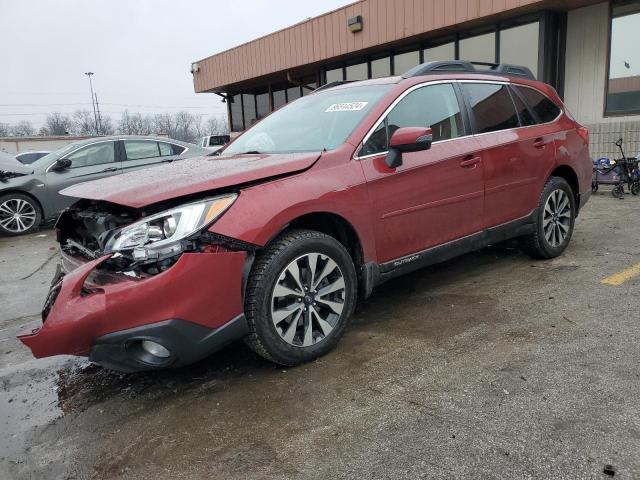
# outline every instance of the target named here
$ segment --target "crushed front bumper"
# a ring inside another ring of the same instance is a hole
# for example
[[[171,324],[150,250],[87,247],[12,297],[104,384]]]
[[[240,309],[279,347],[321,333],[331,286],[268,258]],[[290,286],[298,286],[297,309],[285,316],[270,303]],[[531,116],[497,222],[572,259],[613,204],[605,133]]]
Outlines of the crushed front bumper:
[[[133,278],[100,270],[99,267],[109,256],[85,263],[66,257],[63,263],[69,268],[74,268],[53,285],[43,311],[43,326],[22,333],[17,337],[29,347],[36,358],[63,354],[84,356],[113,369],[128,371],[184,365],[200,359],[232,340],[245,334],[242,297],[243,270],[247,252],[221,252],[217,253],[184,253],[172,267],[162,273],[145,278]],[[147,362],[141,357],[136,360],[132,342],[146,337],[174,348],[169,359],[160,363]],[[235,326],[224,331],[223,327],[233,321]]]

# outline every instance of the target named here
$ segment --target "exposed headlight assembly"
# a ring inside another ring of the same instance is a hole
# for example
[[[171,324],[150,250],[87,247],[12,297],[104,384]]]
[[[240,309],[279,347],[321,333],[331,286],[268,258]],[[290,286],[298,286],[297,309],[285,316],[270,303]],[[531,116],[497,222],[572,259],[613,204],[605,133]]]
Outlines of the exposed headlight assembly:
[[[183,205],[142,219],[117,231],[108,241],[105,247],[106,252],[127,252],[136,260],[158,259],[176,255],[182,251],[182,240],[207,227],[223,214],[233,203],[237,199],[237,194],[231,194]]]

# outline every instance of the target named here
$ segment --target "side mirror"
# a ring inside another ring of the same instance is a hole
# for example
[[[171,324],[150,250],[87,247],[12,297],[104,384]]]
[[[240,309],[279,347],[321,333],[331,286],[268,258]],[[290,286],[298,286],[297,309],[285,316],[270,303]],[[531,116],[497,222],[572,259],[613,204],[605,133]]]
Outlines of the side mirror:
[[[62,158],[63,159],[58,159],[55,164],[53,170],[58,172],[66,170],[70,168],[72,164],[72,161],[68,159]]]
[[[392,135],[389,144],[389,151],[384,162],[391,168],[396,168],[402,165],[402,153],[407,152],[415,152],[430,149],[433,139],[431,128],[415,127],[403,127],[397,129]]]

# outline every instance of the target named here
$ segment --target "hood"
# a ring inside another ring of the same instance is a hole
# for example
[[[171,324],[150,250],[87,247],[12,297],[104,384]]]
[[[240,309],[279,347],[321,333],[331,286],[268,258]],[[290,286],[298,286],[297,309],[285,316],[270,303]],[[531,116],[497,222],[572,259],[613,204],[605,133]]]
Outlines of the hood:
[[[243,155],[208,157],[196,157],[94,181],[78,184],[61,191],[63,195],[86,199],[106,201],[134,208],[138,208],[187,195],[205,192],[277,176],[299,172],[311,167],[320,157],[321,153]]]
[[[5,152],[0,152],[0,171],[15,173],[24,174],[28,174],[33,171],[33,167],[20,163],[16,158],[9,154],[3,153]]]

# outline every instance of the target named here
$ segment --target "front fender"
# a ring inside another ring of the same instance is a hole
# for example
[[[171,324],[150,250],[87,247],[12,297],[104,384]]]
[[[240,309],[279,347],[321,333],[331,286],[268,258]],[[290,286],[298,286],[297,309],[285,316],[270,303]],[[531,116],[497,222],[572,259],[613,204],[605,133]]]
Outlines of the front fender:
[[[212,232],[234,238],[254,244],[264,246],[290,223],[300,217],[312,213],[331,213],[339,216],[353,226],[360,240],[365,262],[376,260],[374,234],[370,219],[368,193],[360,165],[353,161],[343,164],[335,165],[328,168],[314,169],[289,177],[243,189],[235,203],[227,213],[210,228]]]

